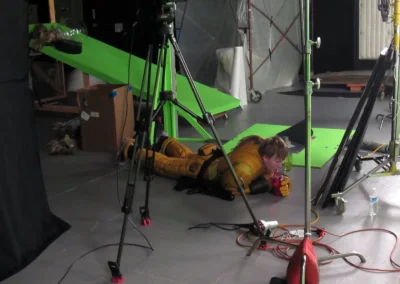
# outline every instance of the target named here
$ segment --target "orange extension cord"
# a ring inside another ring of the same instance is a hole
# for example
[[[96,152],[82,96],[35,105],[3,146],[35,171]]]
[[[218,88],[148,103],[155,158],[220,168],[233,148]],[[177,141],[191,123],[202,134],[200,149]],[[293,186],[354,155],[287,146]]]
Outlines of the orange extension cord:
[[[330,255],[339,254],[341,253],[332,247],[327,245],[320,242],[324,237],[327,234],[340,238],[351,235],[357,233],[371,231],[378,231],[391,234],[395,237],[395,244],[390,255],[390,263],[397,269],[384,269],[372,268],[361,266],[351,262],[347,258],[343,258],[347,263],[356,268],[367,271],[374,272],[400,272],[400,265],[396,263],[393,259],[393,255],[397,247],[397,243],[398,237],[394,232],[384,229],[377,228],[365,229],[358,230],[354,231],[341,235],[334,234],[324,229],[318,227],[312,226],[312,227],[319,237],[312,241],[315,247],[322,247],[329,251]],[[293,249],[282,245],[278,245],[274,247],[265,246],[261,246],[257,249],[266,251],[270,251],[277,257],[283,259],[290,260],[289,250]],[[301,227],[301,225],[285,225],[283,226],[279,226],[274,232],[272,236],[273,238],[290,243],[300,243],[302,239],[276,238],[278,232],[282,231],[289,232],[288,228]],[[241,242],[244,236],[249,233],[243,233],[238,237],[236,241],[239,246],[248,248],[252,245],[246,245]],[[320,264],[325,265],[332,262],[332,260]]]

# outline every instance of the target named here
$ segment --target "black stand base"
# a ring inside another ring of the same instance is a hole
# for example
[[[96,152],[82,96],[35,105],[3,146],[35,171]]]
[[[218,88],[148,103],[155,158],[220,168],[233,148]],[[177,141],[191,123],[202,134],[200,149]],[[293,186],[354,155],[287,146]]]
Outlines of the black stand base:
[[[269,284],[287,284],[287,281],[284,279],[276,277],[274,277],[271,279]]]
[[[149,212],[149,209],[144,206],[143,206],[139,208],[139,214],[140,212],[142,222],[141,223],[142,226],[150,226],[151,224],[151,220]]]
[[[110,261],[109,260],[108,265],[111,271],[112,275],[111,283],[123,283],[125,279],[123,278],[119,268],[119,265],[115,262]]]

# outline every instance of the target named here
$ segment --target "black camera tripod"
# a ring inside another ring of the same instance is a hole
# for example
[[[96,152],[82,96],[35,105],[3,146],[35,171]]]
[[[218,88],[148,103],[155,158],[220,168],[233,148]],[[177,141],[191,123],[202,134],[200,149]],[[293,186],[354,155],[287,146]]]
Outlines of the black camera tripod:
[[[259,233],[260,239],[269,239],[261,228],[251,208],[244,191],[243,185],[240,181],[226,152],[223,147],[222,142],[214,126],[215,120],[212,114],[206,111],[203,103],[187,65],[178,45],[172,30],[171,25],[174,19],[175,3],[168,3],[162,6],[163,13],[156,18],[159,25],[158,32],[162,39],[159,47],[160,51],[160,55],[157,62],[156,76],[151,101],[151,105],[149,105],[150,100],[149,96],[150,88],[152,53],[152,44],[149,48],[145,65],[139,101],[139,109],[142,102],[144,85],[147,75],[148,77],[147,100],[148,112],[147,118],[141,115],[141,109],[138,110],[135,128],[136,133],[133,154],[131,161],[128,180],[122,210],[124,217],[118,252],[117,259],[115,262],[109,260],[108,264],[112,274],[112,283],[122,283],[123,279],[120,269],[120,265],[125,239],[128,216],[132,211],[133,198],[135,191],[137,178],[140,169],[142,154],[147,143],[145,164],[146,168],[144,177],[146,182],[146,198],[145,205],[139,209],[142,216],[142,220],[146,225],[151,222],[148,205],[149,201],[150,182],[154,177],[153,171],[154,165],[154,154],[150,159],[148,154],[149,148],[154,150],[157,143],[151,143],[149,137],[152,130],[154,121],[165,104],[169,101],[197,119],[202,121],[210,127],[216,142],[226,162],[249,212],[252,218],[255,227]],[[175,96],[173,91],[164,89],[164,85],[166,68],[163,69],[161,93],[157,94],[157,88],[159,84],[161,70],[161,66],[166,61],[169,41],[173,48],[187,78],[200,109],[202,113],[203,117],[198,116],[180,103]],[[132,177],[132,169],[136,165],[135,177]],[[137,154],[139,144],[139,154]]]

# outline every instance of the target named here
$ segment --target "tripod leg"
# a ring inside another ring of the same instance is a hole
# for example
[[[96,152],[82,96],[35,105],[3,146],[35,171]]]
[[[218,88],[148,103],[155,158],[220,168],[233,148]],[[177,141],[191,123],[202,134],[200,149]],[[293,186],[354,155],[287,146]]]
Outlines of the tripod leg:
[[[141,160],[140,158],[142,154],[146,140],[147,132],[146,126],[140,116],[140,105],[139,108],[135,129],[137,134],[137,138],[134,147],[134,153],[136,153],[138,148],[138,143],[140,146],[140,154],[138,158],[131,159],[127,185],[125,195],[124,202],[121,210],[124,214],[123,222],[118,251],[117,260],[114,262],[109,260],[108,264],[112,274],[112,283],[122,283],[124,280],[120,271],[120,265],[123,251],[124,243],[129,215],[132,211],[133,199],[135,191],[137,178],[139,174],[141,164]],[[140,94],[140,101],[142,101],[144,82],[147,75],[148,69],[151,65],[150,59],[151,57],[151,50],[152,46],[150,44],[147,56],[143,78],[142,87]],[[158,83],[159,72],[160,66],[160,62],[158,62],[156,84]],[[136,163],[136,169],[134,177],[132,177],[133,169]]]
[[[193,92],[196,100],[203,115],[204,119],[210,127],[219,148],[220,148],[227,163],[230,171],[233,177],[247,208],[260,235],[263,236],[264,234],[259,225],[252,209],[244,192],[242,185],[224,148],[220,138],[215,128],[214,123],[214,118],[211,113],[206,111],[203,103],[189,70],[174,36],[173,37],[173,32],[169,31],[169,38],[171,42],[181,64]]]
[[[148,207],[148,202],[150,187],[150,178],[151,178],[148,174],[148,161],[147,163],[148,157],[148,149],[149,143],[147,143],[146,148],[146,155],[145,166],[144,179],[146,182],[146,197],[145,206],[143,206],[139,208],[139,212],[141,216],[141,224],[144,226],[149,226],[151,223],[150,215]],[[147,121],[143,122],[147,124],[149,120],[151,115],[150,114],[150,101],[151,79],[151,71],[150,71],[148,75],[147,88],[146,107]],[[151,45],[151,55],[149,60],[152,64],[153,58],[152,56],[153,52],[153,45]],[[151,139],[150,135],[148,139]],[[146,126],[149,127],[149,125]],[[150,126],[151,128],[151,123]],[[151,70],[151,66],[150,69]]]
[[[146,183],[146,188],[145,205],[141,207],[139,209],[142,221],[142,225],[145,226],[150,226],[151,224],[151,220],[149,210],[149,201],[151,182],[154,178],[154,174],[152,168],[153,165],[152,160],[153,160],[155,155],[153,155],[149,159],[149,153],[148,155],[149,150],[147,148],[149,147],[146,147],[146,151],[145,168],[144,180]]]
[[[159,71],[157,68],[157,76],[155,84],[154,91],[152,98],[152,102],[150,106],[149,103],[150,102],[149,91],[147,98],[147,108],[149,111],[147,119],[147,128],[150,132],[148,136],[146,148],[145,168],[144,179],[146,183],[146,188],[145,205],[139,208],[141,216],[143,226],[151,226],[151,220],[149,210],[149,200],[150,194],[151,182],[154,178],[154,163],[155,155],[149,156],[150,147],[153,152],[154,152],[155,141],[152,140],[156,138],[156,127],[154,127],[155,116],[157,115],[164,105],[165,101],[157,107],[157,103],[159,100],[158,85]],[[163,70],[161,86],[161,92],[165,91],[164,90],[165,82],[165,73],[166,71],[165,64],[167,52],[166,41],[167,41],[166,36],[163,40],[160,51],[159,64],[158,68],[163,64]],[[147,89],[150,90],[150,87]]]

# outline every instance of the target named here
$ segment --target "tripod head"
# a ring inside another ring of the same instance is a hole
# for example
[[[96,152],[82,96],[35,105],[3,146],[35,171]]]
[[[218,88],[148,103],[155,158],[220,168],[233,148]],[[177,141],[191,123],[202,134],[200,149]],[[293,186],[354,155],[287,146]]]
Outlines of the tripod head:
[[[157,14],[156,13],[155,23],[157,26],[157,30],[159,35],[163,36],[169,34],[171,31],[171,26],[170,25],[174,22],[175,18],[175,13],[177,9],[176,7],[176,3],[179,2],[185,2],[188,0],[155,0],[155,3]]]
[[[157,11],[161,11],[160,12],[156,17],[157,30],[158,34],[162,36],[167,35],[171,32],[171,25],[174,21],[175,19],[176,3],[174,2],[167,2],[163,0],[162,2],[161,8]]]
[[[175,19],[176,3],[172,2],[169,2],[162,5],[161,12],[158,16],[157,14],[157,18],[156,22],[159,23],[170,25],[174,20]]]

